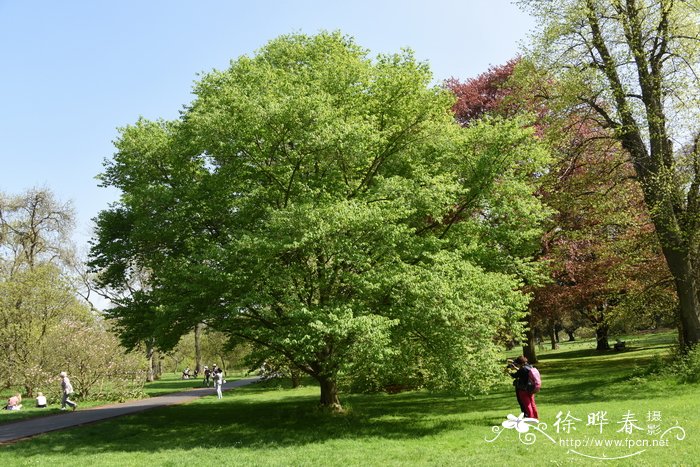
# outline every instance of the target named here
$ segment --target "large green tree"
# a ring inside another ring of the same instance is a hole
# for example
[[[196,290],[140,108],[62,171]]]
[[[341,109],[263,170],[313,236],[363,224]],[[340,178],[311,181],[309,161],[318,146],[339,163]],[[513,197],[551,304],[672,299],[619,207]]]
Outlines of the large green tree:
[[[319,381],[322,406],[339,407],[338,382],[363,378],[380,384],[411,380],[427,385],[477,391],[485,388],[500,376],[498,336],[517,335],[528,298],[518,291],[520,278],[530,273],[529,257],[537,246],[539,223],[547,213],[532,193],[547,156],[522,121],[485,121],[466,130],[454,122],[450,109],[454,99],[445,90],[430,85],[431,73],[407,51],[370,60],[368,52],[337,32],[313,36],[289,35],[272,41],[252,57],[239,57],[228,70],[208,73],[195,85],[195,100],[176,121],[140,121],[122,131],[114,158],[107,162],[102,181],[123,191],[119,204],[100,214],[92,259],[103,287],[123,288],[136,268],[149,271],[149,289],[131,302],[124,300],[115,315],[125,333],[136,326],[147,302],[149,328],[166,348],[200,322],[268,350]]]
[[[542,28],[535,39],[534,57],[556,75],[560,85],[557,101],[570,108],[586,107],[599,125],[612,131],[631,159],[666,260],[674,279],[679,302],[682,345],[691,345],[700,341],[700,293],[697,273],[700,257],[700,155],[698,151],[698,103],[700,96],[698,77],[700,54],[700,5],[697,0],[522,0],[522,4],[540,19]]]

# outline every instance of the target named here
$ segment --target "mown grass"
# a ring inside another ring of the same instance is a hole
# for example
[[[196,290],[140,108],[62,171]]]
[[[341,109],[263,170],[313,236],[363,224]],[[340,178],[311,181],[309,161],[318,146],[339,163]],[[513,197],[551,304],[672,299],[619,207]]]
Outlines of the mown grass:
[[[55,464],[107,466],[155,465],[174,466],[202,463],[206,465],[484,465],[697,465],[700,458],[700,422],[696,418],[700,406],[698,385],[680,385],[671,378],[634,377],[656,354],[665,353],[675,337],[671,333],[628,338],[628,351],[599,354],[590,348],[591,342],[564,343],[560,350],[544,352],[540,366],[544,387],[537,399],[541,417],[556,445],[539,432],[533,445],[522,444],[514,430],[502,430],[495,442],[485,441],[496,436],[491,427],[499,427],[507,414],[519,412],[508,379],[490,395],[472,398],[462,395],[413,392],[390,395],[343,395],[346,414],[336,415],[317,410],[318,388],[311,386],[290,390],[281,382],[271,382],[237,389],[226,394],[221,402],[210,396],[186,405],[176,406],[46,435],[0,448],[0,465],[46,465]],[[649,440],[658,439],[658,435],[617,433],[626,412],[634,412],[640,426],[646,429],[648,412],[660,412],[664,431],[676,423],[685,429],[685,440],[670,439],[668,447],[575,448],[585,456],[618,457],[644,451],[628,459],[599,461],[570,452],[573,447],[559,445],[559,439]],[[556,433],[553,424],[559,411],[582,419],[571,434]],[[586,427],[588,414],[605,410],[610,422],[599,435],[596,427]]]

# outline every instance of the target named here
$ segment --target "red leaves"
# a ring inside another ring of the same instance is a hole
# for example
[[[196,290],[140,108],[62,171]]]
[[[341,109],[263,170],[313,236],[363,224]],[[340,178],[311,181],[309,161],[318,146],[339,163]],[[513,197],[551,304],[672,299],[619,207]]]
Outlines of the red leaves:
[[[456,96],[457,100],[453,107],[456,118],[461,124],[466,125],[471,121],[479,118],[488,112],[499,110],[504,110],[501,105],[505,97],[513,91],[506,84],[519,60],[515,58],[503,65],[490,67],[488,71],[466,81],[462,83],[457,78],[451,78],[444,83]]]

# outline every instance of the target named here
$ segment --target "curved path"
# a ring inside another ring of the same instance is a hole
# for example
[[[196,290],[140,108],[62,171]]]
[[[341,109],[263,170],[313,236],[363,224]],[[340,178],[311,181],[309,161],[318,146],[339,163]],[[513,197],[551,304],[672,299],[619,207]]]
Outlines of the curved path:
[[[74,412],[69,410],[63,413],[41,417],[0,425],[0,444],[5,444],[44,433],[99,421],[107,419],[140,412],[155,408],[186,403],[201,397],[216,394],[213,388],[199,388],[171,394],[123,403],[80,409]],[[225,383],[222,388],[224,391],[257,382],[261,378],[255,377]]]

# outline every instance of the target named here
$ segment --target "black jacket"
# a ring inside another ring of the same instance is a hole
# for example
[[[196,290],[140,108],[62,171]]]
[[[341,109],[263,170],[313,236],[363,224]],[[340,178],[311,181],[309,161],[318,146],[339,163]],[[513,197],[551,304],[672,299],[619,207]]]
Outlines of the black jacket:
[[[517,371],[511,374],[514,379],[513,384],[516,389],[529,390],[529,375],[531,367],[528,363],[520,367]]]

